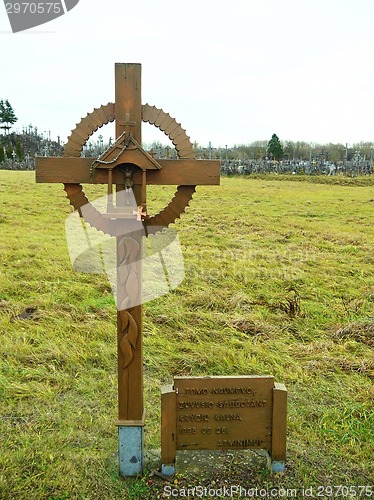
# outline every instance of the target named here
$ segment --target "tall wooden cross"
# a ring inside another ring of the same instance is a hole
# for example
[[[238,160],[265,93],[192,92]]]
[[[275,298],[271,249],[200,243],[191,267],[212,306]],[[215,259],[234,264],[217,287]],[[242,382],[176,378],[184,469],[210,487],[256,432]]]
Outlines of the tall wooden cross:
[[[159,108],[141,103],[141,64],[116,63],[115,68],[115,102],[95,109],[78,123],[65,144],[63,157],[37,157],[36,162],[36,182],[64,183],[64,187],[71,204],[90,225],[117,238],[117,310],[118,376],[118,405],[119,457],[120,473],[125,476],[141,473],[143,469],[143,438],[144,418],[142,340],[141,277],[142,235],[156,232],[172,223],[180,216],[191,199],[197,185],[219,185],[219,160],[196,160],[193,146],[185,131],[176,120]],[[141,129],[142,122],[153,124],[165,133],[173,143],[178,155],[178,160],[156,159],[142,148]],[[97,159],[81,157],[82,149],[91,135],[100,127],[115,120],[116,141]],[[164,209],[152,216],[147,213],[146,186],[152,184],[178,186],[175,196]],[[107,212],[101,212],[93,206],[85,195],[81,183],[106,184],[108,192]],[[128,202],[131,193],[135,196],[136,206]]]

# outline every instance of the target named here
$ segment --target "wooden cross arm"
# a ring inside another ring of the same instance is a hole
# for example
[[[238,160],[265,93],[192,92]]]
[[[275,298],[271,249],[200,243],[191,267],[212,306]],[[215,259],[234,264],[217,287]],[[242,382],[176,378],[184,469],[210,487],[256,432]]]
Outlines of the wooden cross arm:
[[[147,174],[146,178],[147,184],[170,185],[219,185],[220,181],[220,160],[196,160],[192,159],[162,160],[156,160],[163,167],[159,170],[147,170]],[[94,158],[58,157],[36,157],[36,182],[41,183],[51,183],[104,184],[108,183],[108,174],[106,169],[102,168],[95,168],[90,176],[91,163],[92,165]],[[114,168],[113,173],[113,184],[119,184],[123,183],[123,174]],[[133,175],[134,184],[142,184],[142,179],[141,170]]]

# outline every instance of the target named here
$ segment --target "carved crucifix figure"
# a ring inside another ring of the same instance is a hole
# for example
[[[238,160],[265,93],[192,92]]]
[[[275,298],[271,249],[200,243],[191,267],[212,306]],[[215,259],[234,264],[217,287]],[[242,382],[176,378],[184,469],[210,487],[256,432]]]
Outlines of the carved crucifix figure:
[[[95,109],[79,122],[71,133],[65,146],[63,157],[39,157],[36,161],[36,182],[62,182],[72,206],[81,213],[90,225],[116,238],[117,244],[117,310],[118,376],[118,418],[120,449],[120,470],[122,475],[131,475],[141,472],[143,467],[142,445],[144,420],[142,342],[141,279],[142,237],[151,234],[172,223],[181,215],[191,199],[197,185],[210,185],[219,184],[219,160],[196,160],[193,146],[181,125],[167,113],[156,107],[141,103],[141,64],[115,64],[115,102]],[[177,160],[157,159],[142,148],[141,128],[142,122],[151,123],[164,132],[174,144],[178,155]],[[115,120],[116,140],[98,159],[80,157],[82,150],[91,135],[100,127]],[[172,200],[163,210],[152,216],[146,213],[146,186],[151,184],[178,185],[177,190]],[[102,213],[91,204],[85,195],[81,183],[106,184],[108,191],[107,213]],[[131,193],[136,199],[135,205],[128,202]]]

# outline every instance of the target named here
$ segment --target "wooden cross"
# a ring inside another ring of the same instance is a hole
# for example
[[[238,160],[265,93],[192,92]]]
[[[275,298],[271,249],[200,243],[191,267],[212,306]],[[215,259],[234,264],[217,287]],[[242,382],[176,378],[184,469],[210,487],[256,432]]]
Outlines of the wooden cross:
[[[117,63],[115,67],[115,102],[95,109],[78,123],[65,144],[63,157],[37,157],[36,162],[36,182],[63,183],[70,202],[90,225],[117,238],[117,332],[118,354],[118,428],[144,427],[142,341],[141,274],[142,238],[139,223],[147,234],[153,233],[175,221],[181,214],[191,199],[196,185],[219,185],[220,165],[219,160],[196,160],[193,146],[181,125],[167,113],[156,107],[141,103],[141,65]],[[178,153],[177,160],[156,159],[141,147],[141,121],[153,124],[165,133],[173,143]],[[81,152],[88,139],[99,127],[115,120],[116,140],[98,159],[80,157]],[[146,186],[151,184],[179,186],[171,202],[158,214],[151,216],[146,213]],[[108,213],[101,213],[92,206],[83,191],[81,183],[108,184]],[[132,475],[141,472],[143,465],[134,452],[131,448],[123,460],[128,462],[120,469],[124,475]],[[137,206],[126,207],[124,201],[126,193],[129,189],[133,190]],[[127,446],[120,438],[120,446]],[[114,186],[116,199],[114,203]]]

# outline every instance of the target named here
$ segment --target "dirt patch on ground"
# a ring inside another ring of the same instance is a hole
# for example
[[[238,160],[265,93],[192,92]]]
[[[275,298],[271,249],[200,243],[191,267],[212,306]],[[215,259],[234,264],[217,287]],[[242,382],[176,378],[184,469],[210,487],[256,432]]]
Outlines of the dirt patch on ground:
[[[371,322],[359,323],[353,322],[345,326],[340,328],[332,333],[332,338],[337,341],[344,340],[354,340],[362,343],[369,346],[374,346],[374,321],[369,321]]]

